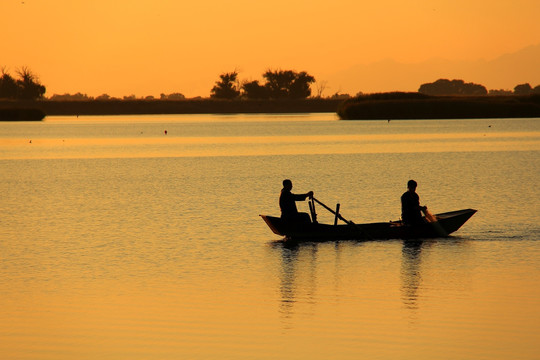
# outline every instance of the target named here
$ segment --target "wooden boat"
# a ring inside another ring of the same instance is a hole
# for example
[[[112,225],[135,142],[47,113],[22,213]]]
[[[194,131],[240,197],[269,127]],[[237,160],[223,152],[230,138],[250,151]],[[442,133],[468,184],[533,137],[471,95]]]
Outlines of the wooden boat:
[[[466,209],[432,215],[427,212],[424,223],[414,227],[406,225],[401,221],[395,221],[374,223],[358,224],[345,220],[339,214],[339,209],[336,213],[315,199],[318,202],[336,215],[336,220],[334,224],[321,224],[316,221],[316,215],[312,209],[312,222],[298,223],[288,223],[280,218],[266,215],[260,215],[272,231],[277,235],[284,236],[286,241],[312,241],[347,240],[373,240],[396,239],[419,239],[445,237],[459,229],[478,210],[472,209]],[[344,220],[346,224],[337,224],[337,218]],[[310,210],[315,207],[310,204]]]

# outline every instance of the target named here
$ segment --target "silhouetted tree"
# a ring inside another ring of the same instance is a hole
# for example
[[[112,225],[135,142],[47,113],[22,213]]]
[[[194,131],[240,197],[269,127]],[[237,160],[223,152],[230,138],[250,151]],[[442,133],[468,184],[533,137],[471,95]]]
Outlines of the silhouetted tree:
[[[315,82],[315,78],[305,72],[298,73],[290,70],[284,71],[282,70],[274,71],[269,70],[262,75],[267,81],[265,85],[268,88],[270,97],[278,99],[281,98],[296,98],[294,99],[306,98],[311,95],[310,83]]]
[[[454,80],[440,79],[432,83],[426,83],[421,85],[418,91],[421,93],[428,95],[442,96],[447,95],[470,95],[474,96],[481,95],[486,95],[488,92],[486,88],[482,85],[471,83],[466,83],[462,80]]]
[[[27,67],[23,67],[17,72],[20,78],[16,81],[19,88],[18,98],[23,99],[29,99],[27,100],[42,98],[46,90],[45,86],[39,83],[37,76],[32,73]]]
[[[179,93],[163,94],[163,92],[160,96],[160,99],[163,100],[185,100],[185,96],[183,94]]]
[[[535,87],[532,91],[533,94],[540,94],[540,85],[539,85]]]
[[[244,93],[244,96],[249,99],[268,99],[270,95],[270,93],[267,87],[259,84],[257,80],[249,82],[246,82],[242,85],[242,89]]]
[[[328,98],[335,100],[343,99],[343,100],[351,98],[351,95],[346,93],[341,93],[337,92],[330,97]]]
[[[237,82],[238,71],[233,71],[235,72],[221,74],[220,77],[221,80],[216,82],[216,85],[212,88],[211,93],[211,98],[228,99],[233,99],[239,97],[240,93]]]
[[[92,97],[90,97],[86,94],[83,94],[79,92],[77,93],[72,95],[67,93],[62,95],[56,94],[52,95],[49,99],[53,101],[87,101],[92,100]]]
[[[40,84],[36,76],[28,68],[24,67],[17,71],[19,78],[17,79],[13,78],[3,67],[1,71],[2,75],[0,78],[0,98],[23,99],[35,99],[43,97],[46,90],[44,86]]]
[[[327,87],[327,81],[320,81],[322,82],[317,81],[316,84],[316,97],[318,98],[322,98],[322,95],[325,90]],[[339,91],[335,93],[337,94]]]
[[[5,68],[2,68],[1,73],[2,71],[2,75],[0,78],[0,98],[6,98],[13,99],[17,98],[18,92],[18,86],[16,81],[10,74],[6,72]]]
[[[490,95],[497,96],[504,96],[513,95],[513,93],[511,90],[499,89],[491,89],[488,94]]]
[[[297,74],[296,73],[296,77],[292,84],[291,84],[289,96],[292,98],[308,98],[311,94],[310,84],[315,82],[315,78],[305,72],[301,72]]]
[[[514,89],[514,94],[517,95],[529,95],[531,94],[533,89],[529,83],[524,83],[526,84],[521,84],[517,85]]]
[[[103,94],[102,94],[96,97],[95,99],[101,101],[112,100],[111,96],[105,93]]]
[[[185,95],[184,95],[181,93],[175,92],[177,93],[172,93],[168,95],[168,99],[171,100],[185,100]]]

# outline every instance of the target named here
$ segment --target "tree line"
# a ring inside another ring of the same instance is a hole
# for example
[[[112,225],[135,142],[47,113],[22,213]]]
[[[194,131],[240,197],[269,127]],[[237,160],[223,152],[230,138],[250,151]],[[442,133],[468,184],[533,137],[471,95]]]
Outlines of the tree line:
[[[315,82],[315,78],[304,71],[298,72],[291,70],[268,70],[262,75],[266,82],[262,84],[257,80],[240,82],[238,78],[238,71],[220,74],[220,79],[211,90],[211,97],[219,99],[236,99],[240,98],[251,99],[304,99],[312,95],[310,85]]]
[[[180,100],[184,100],[187,98],[182,94],[177,92],[169,94],[162,93],[159,98],[152,96],[146,96],[138,99],[135,95],[123,96],[121,99],[113,97],[107,94],[102,94],[96,97],[89,96],[85,94],[79,92],[75,94],[64,93],[66,94],[56,94],[52,95],[49,99],[53,101],[87,101],[96,100],[100,101],[115,100],[124,100],[128,101],[141,100],[172,100],[176,101]]]
[[[438,79],[437,81],[430,83],[426,83],[421,85],[418,92],[426,95],[439,96],[471,96],[494,95],[525,95],[540,94],[540,85],[533,88],[529,83],[521,84],[515,86],[513,92],[508,90],[488,90],[483,85],[472,83],[467,83],[462,80],[458,80]]]
[[[311,84],[315,83],[315,78],[311,75],[304,71],[299,72],[291,70],[268,70],[262,74],[264,80],[261,84],[258,80],[246,81],[240,81],[238,77],[238,71],[234,71],[221,74],[210,92],[210,97],[216,99],[255,99],[259,100],[274,99],[304,99],[312,96]],[[540,85],[533,88],[529,83],[516,85],[513,90],[487,90],[485,86],[460,80],[439,79],[434,82],[421,84],[417,93],[435,96],[472,96],[495,95],[525,95],[540,94]],[[33,100],[43,98],[47,88],[40,83],[38,77],[25,66],[16,71],[17,77],[14,77],[3,68],[0,69],[0,99],[10,99]],[[76,100],[80,101],[91,100],[120,100],[104,94],[95,98],[79,93],[74,94],[54,95],[49,99],[59,101],[65,101]],[[159,98],[148,96],[140,99],[145,100],[185,100],[185,95],[176,92],[171,94],[161,94]],[[348,94],[336,94],[331,98],[350,98]],[[137,100],[136,95],[124,96],[122,100]],[[324,82],[316,97],[320,98],[324,87]]]
[[[304,99],[311,96],[311,90],[310,85],[315,82],[315,78],[304,71],[298,72],[291,70],[279,70],[275,71],[269,70],[262,75],[265,81],[262,85],[258,80],[240,82],[237,71],[221,74],[212,89],[210,97],[214,99],[256,99],[260,100],[271,99]],[[51,100],[60,101],[114,100],[121,100],[105,94],[94,98],[80,92],[75,94],[66,94],[60,95],[56,94],[50,97]],[[186,99],[184,95],[180,93],[174,93],[170,94],[161,94],[159,98],[148,96],[141,98],[143,100],[182,100]],[[137,100],[136,96],[132,95],[130,96],[124,96],[122,100]]]
[[[14,78],[5,68],[1,68],[0,85],[0,98],[28,100],[42,98],[46,91],[46,88],[39,81],[36,75],[26,67],[23,67],[16,71],[18,77]]]

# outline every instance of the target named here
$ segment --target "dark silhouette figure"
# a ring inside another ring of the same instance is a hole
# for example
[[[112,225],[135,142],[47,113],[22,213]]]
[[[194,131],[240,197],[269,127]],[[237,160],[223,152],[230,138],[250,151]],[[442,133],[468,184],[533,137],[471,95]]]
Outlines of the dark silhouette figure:
[[[419,225],[425,222],[421,214],[421,211],[426,211],[428,207],[420,206],[419,197],[416,191],[417,186],[417,182],[413,180],[409,180],[407,184],[408,190],[401,196],[402,214],[402,219],[405,224],[413,226]]]
[[[283,182],[283,188],[280,195],[279,199],[279,203],[281,211],[281,218],[286,221],[291,222],[311,222],[310,216],[306,213],[299,213],[296,206],[296,201],[304,201],[308,197],[313,198],[313,191],[303,194],[295,194],[291,193],[293,185],[291,180],[285,179]]]

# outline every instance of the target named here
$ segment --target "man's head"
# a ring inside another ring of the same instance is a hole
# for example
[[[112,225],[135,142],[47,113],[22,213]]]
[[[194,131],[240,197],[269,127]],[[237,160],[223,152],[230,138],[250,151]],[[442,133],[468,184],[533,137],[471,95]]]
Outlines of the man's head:
[[[416,190],[417,186],[417,182],[414,180],[409,180],[407,184],[407,186],[409,190],[414,192]]]
[[[283,185],[284,189],[286,189],[291,190],[293,186],[292,183],[292,181],[288,179],[284,179],[286,180],[283,180]]]

